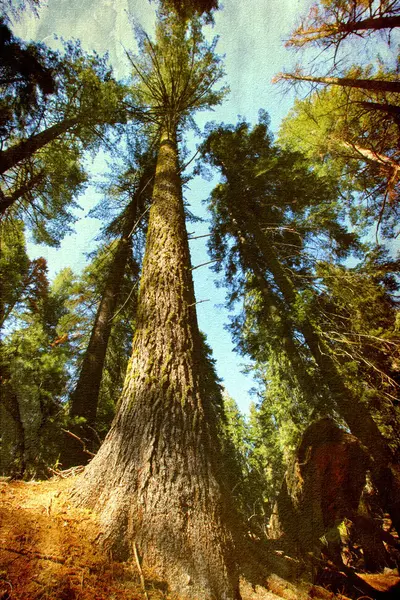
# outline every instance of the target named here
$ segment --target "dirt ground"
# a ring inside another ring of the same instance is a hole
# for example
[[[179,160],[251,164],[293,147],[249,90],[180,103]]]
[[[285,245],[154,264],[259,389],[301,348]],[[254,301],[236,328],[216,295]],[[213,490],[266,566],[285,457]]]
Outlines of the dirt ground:
[[[132,564],[115,562],[100,549],[96,542],[100,530],[94,515],[88,511],[72,508],[68,503],[68,491],[74,482],[73,478],[62,480],[55,479],[43,482],[0,482],[0,600],[141,600],[145,598],[141,589],[138,571]],[[150,596],[155,599],[163,597],[155,590]]]
[[[95,515],[89,511],[74,508],[69,504],[68,492],[75,483],[75,476],[64,479],[54,478],[48,481],[30,482],[0,480],[0,600],[174,600],[148,578],[144,580],[144,591],[138,568],[135,562],[118,563],[96,543],[101,531]],[[312,586],[298,588],[273,575],[265,578],[265,586],[251,586],[247,581],[241,580],[241,593],[244,600],[302,600],[313,597],[327,600],[337,597],[323,589]]]

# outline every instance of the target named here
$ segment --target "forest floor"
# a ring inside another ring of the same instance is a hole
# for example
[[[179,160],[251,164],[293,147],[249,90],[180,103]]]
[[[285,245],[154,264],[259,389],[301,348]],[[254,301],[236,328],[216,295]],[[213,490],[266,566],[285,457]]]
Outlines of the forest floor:
[[[96,543],[101,530],[94,514],[89,511],[72,507],[68,500],[68,492],[75,482],[75,477],[63,479],[54,478],[48,481],[30,482],[0,480],[0,600],[165,600],[173,598],[157,588],[157,584],[146,579],[144,592],[136,562],[117,562]],[[286,600],[297,600],[301,598],[320,598],[327,599],[337,597],[323,589],[308,585],[298,588],[275,575],[265,579],[265,587],[260,585],[254,586],[242,579],[241,588],[242,600],[272,600],[282,598]]]

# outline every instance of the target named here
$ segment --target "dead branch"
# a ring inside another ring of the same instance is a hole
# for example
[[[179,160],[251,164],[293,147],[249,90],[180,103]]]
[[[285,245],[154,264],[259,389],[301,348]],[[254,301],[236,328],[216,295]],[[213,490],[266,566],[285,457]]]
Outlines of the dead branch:
[[[0,550],[16,554],[23,556],[27,556],[39,560],[45,560],[54,562],[60,564],[65,564],[65,559],[61,557],[53,556],[49,555],[45,555],[35,551],[23,550],[18,550],[8,547],[4,546],[0,546]]]
[[[146,600],[149,600],[148,595],[146,590],[145,581],[142,569],[140,563],[137,548],[135,540],[133,543],[133,549],[137,567],[139,572],[141,586]]]
[[[83,448],[82,451],[86,454],[87,454],[93,458],[96,455],[88,450],[87,450],[85,442],[82,439],[72,432],[68,430],[62,428],[62,431],[69,435],[81,443]]]
[[[50,472],[56,477],[63,479],[77,475],[83,472],[85,468],[86,467],[82,465],[78,465],[65,470],[60,470],[54,469],[50,467],[47,467]]]

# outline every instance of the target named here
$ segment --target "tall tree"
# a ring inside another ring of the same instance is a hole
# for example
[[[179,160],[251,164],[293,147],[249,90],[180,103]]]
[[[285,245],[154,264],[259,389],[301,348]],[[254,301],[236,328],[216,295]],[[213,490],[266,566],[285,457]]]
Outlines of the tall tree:
[[[108,249],[112,256],[108,261],[108,273],[105,277],[104,285],[88,345],[84,355],[78,379],[70,401],[70,418],[79,418],[80,424],[76,433],[87,440],[89,446],[94,437],[101,382],[108,344],[116,312],[119,309],[122,285],[129,261],[133,259],[133,234],[141,220],[152,193],[154,174],[154,158],[150,153],[139,157],[140,162],[136,167],[124,172],[119,178],[119,182],[110,191],[129,197],[128,203],[123,212],[117,219],[118,223],[113,222],[108,229],[118,229],[120,233],[118,237],[110,244]],[[65,452],[65,461],[71,464],[83,463],[85,457],[77,446],[74,453],[75,446],[69,445]],[[138,267],[136,263],[136,272],[138,277]]]
[[[213,49],[203,41],[198,21],[192,20],[189,28],[172,13],[160,13],[155,44],[142,34],[142,56],[131,61],[143,84],[139,95],[154,120],[159,124],[159,149],[138,304],[133,350],[118,411],[107,438],[75,490],[75,501],[96,508],[102,518],[104,537],[120,554],[138,552],[143,565],[167,581],[172,590],[187,598],[236,598],[237,582],[232,535],[229,525],[232,516],[224,490],[214,397],[202,340],[198,330],[183,203],[177,142],[177,135],[194,111],[219,102],[223,94],[210,89],[223,73]]]
[[[306,348],[334,402],[336,409],[352,431],[369,450],[374,461],[373,476],[382,498],[396,525],[400,526],[397,479],[397,465],[393,454],[366,405],[347,383],[333,357],[328,345],[318,332],[303,299],[312,292],[307,281],[312,274],[305,252],[306,244],[312,240],[322,254],[321,239],[325,239],[325,244],[341,256],[350,240],[335,218],[335,213],[323,213],[329,206],[328,202],[321,203],[322,197],[329,198],[329,192],[313,173],[303,167],[296,172],[293,166],[296,157],[271,148],[265,125],[260,125],[250,132],[247,124],[241,123],[236,129],[219,127],[211,134],[205,146],[205,151],[209,161],[220,169],[225,181],[214,190],[212,197],[215,249],[220,260],[225,255],[230,273],[237,273],[239,264],[242,273],[253,274],[256,284],[255,288],[269,310],[265,290],[273,294],[282,308],[278,314],[279,320],[285,313],[293,330],[300,336],[300,344]],[[288,174],[297,183],[295,192],[288,195]],[[287,160],[293,161],[291,170],[280,170]],[[306,187],[313,181],[313,190]],[[331,210],[335,206],[331,198]],[[294,335],[288,330],[285,335]]]

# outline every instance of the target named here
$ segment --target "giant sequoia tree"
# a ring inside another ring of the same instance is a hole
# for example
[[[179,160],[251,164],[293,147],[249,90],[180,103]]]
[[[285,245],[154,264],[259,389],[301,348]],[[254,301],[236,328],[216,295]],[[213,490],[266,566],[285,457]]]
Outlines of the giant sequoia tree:
[[[172,14],[159,16],[156,44],[142,35],[142,56],[131,61],[142,83],[140,98],[147,108],[147,113],[159,126],[159,149],[138,304],[134,343],[119,409],[108,436],[75,491],[76,501],[99,512],[103,522],[104,540],[122,555],[137,551],[145,566],[167,581],[171,588],[187,598],[218,598],[233,599],[236,595],[237,583],[226,496],[222,477],[214,395],[206,358],[198,328],[182,197],[177,138],[186,120],[194,110],[212,105],[221,99],[221,93],[211,92],[212,85],[222,76],[221,67],[210,46],[203,41],[198,21],[192,20],[189,28]]]

